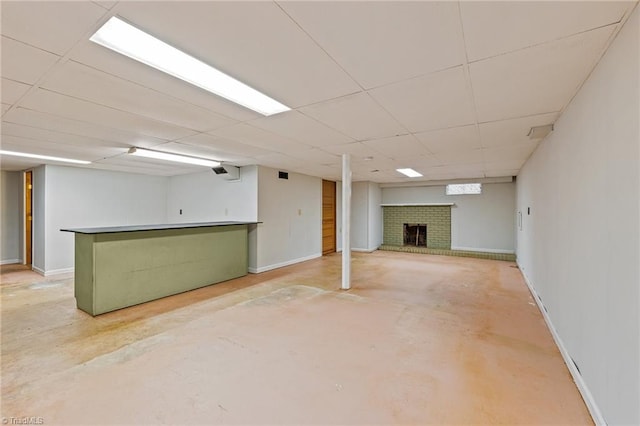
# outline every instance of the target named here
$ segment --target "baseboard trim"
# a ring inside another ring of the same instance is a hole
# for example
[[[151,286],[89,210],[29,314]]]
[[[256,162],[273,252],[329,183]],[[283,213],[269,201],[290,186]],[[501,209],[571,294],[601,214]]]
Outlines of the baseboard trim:
[[[22,263],[21,259],[8,259],[6,260],[0,260],[0,265],[13,264],[20,264]]]
[[[45,276],[45,277],[57,275],[69,273],[73,273],[75,271],[74,267],[46,271],[40,268],[33,266],[32,265],[32,270],[33,270],[41,275]]]
[[[595,424],[599,426],[606,426],[607,424],[595,400],[583,378],[574,363],[570,355],[552,322],[538,295],[529,279],[522,269],[521,264],[517,262],[525,282],[543,317],[563,358],[564,361],[571,374],[576,385]]]
[[[370,249],[360,248],[356,248],[352,247],[351,250],[352,252],[356,252],[371,253],[379,249],[378,248],[378,247]],[[335,251],[338,253],[342,253],[342,249],[339,249]]]
[[[321,252],[306,257],[298,258],[283,262],[275,264],[265,266],[257,268],[249,267],[248,270],[251,273],[260,273],[279,268],[292,265],[298,263],[318,258],[322,256]]]
[[[451,246],[451,250],[465,251],[478,252],[492,253],[505,254],[515,254],[515,250],[494,249],[486,248],[464,247],[457,247]]]

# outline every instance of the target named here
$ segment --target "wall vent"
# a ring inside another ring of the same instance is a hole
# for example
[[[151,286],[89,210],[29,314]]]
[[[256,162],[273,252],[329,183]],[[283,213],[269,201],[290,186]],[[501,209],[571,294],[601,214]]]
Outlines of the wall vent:
[[[287,180],[288,178],[288,172],[279,171],[278,173],[278,177],[279,179],[283,179]]]

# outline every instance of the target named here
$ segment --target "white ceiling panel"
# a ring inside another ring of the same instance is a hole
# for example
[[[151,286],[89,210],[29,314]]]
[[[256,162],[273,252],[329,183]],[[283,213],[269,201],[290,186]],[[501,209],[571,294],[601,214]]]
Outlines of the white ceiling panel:
[[[12,105],[8,104],[2,103],[1,106],[1,112],[3,116],[4,114],[4,113],[8,111],[11,106]]]
[[[205,131],[232,124],[237,121],[226,118],[202,108],[136,84],[102,72],[73,61],[68,61],[53,72],[41,86],[46,89],[113,108],[199,131]]]
[[[290,111],[254,120],[249,123],[253,126],[258,127],[283,136],[287,138],[293,139],[315,147],[322,147],[331,145],[351,143],[355,140],[297,111]]]
[[[33,84],[45,74],[58,60],[59,56],[53,54],[3,36],[1,43],[1,71],[2,77],[16,81],[29,84]],[[5,2],[2,2],[3,11]]]
[[[518,168],[510,169],[497,169],[485,170],[485,177],[489,178],[493,177],[497,177],[516,176],[518,175],[520,168],[519,166]]]
[[[334,166],[341,165],[341,158],[337,155],[325,152],[317,148],[310,148],[312,149],[296,150],[288,152],[287,151],[287,155],[295,159],[300,160],[307,162],[311,162],[325,166],[328,165],[332,165]]]
[[[2,138],[2,148],[11,151],[25,152],[33,154],[43,155],[47,155],[80,160],[93,161],[100,159],[106,156],[117,154],[116,150],[107,148],[66,144],[53,143],[48,141],[3,135]]]
[[[634,2],[595,1],[525,2],[505,1],[493,3],[489,8],[484,2],[460,2],[460,8],[469,60],[474,61],[565,37],[618,22],[628,10],[633,8]]]
[[[604,48],[614,29],[613,27],[606,27],[575,36],[471,64],[470,69],[479,121],[482,122],[559,111],[566,105],[588,75]]]
[[[96,0],[92,2],[106,9],[110,9],[118,3],[117,1],[102,1]]]
[[[2,128],[2,136],[7,136],[20,137],[65,145],[85,147],[93,147],[109,149],[112,155],[126,151],[129,146],[121,143],[83,136],[32,127],[11,123],[3,123]]]
[[[64,118],[50,114],[40,112],[23,108],[17,108],[3,116],[3,126],[6,123],[14,123],[32,127],[76,135],[106,140],[143,147],[150,147],[165,142],[165,140],[148,136],[144,136],[144,138],[137,134],[123,131],[118,129],[75,120]]]
[[[480,138],[483,147],[489,147],[527,143],[531,141],[527,135],[532,127],[545,125],[554,123],[559,114],[557,113],[551,113],[506,120],[479,124]]]
[[[374,89],[369,92],[375,99],[401,123],[412,132],[417,132],[469,124],[473,123],[475,119],[472,97],[462,67],[451,69],[434,73],[421,77],[397,83]]]
[[[476,125],[463,126],[415,134],[416,138],[432,153],[436,154],[441,152],[454,151],[471,150],[481,148],[480,139]]]
[[[341,156],[344,154],[350,154],[352,163],[360,161],[369,161],[371,160],[364,160],[370,158],[373,160],[381,158],[385,161],[389,160],[389,158],[385,156],[380,152],[366,145],[362,142],[355,142],[355,143],[336,145],[322,148],[322,150]]]
[[[286,152],[294,150],[298,150],[310,146],[272,133],[267,131],[247,124],[243,123],[215,130],[209,133],[216,136],[249,145],[272,151]]]
[[[2,33],[10,37],[47,51],[61,55],[65,53],[82,37],[95,26],[100,18],[106,13],[105,9],[91,2],[83,1],[72,2],[68,1],[8,1],[2,3]]]
[[[45,90],[39,89],[28,96],[21,104],[30,109],[110,127],[114,127],[137,134],[142,140],[146,135],[168,140],[176,139],[188,136],[196,132],[167,123],[82,100]],[[132,144],[138,141],[133,140]]]
[[[279,153],[275,153],[256,157],[259,165],[260,164],[264,166],[282,170],[285,171],[299,163],[299,161],[287,155]]]
[[[87,40],[81,44],[70,54],[70,58],[77,62],[85,64],[91,67],[163,93],[209,110],[230,118],[243,121],[262,117],[262,115],[181,80]]]
[[[118,14],[133,24],[172,45],[187,52],[289,106],[296,107],[356,92],[361,88],[273,2],[189,2],[189,13],[184,13],[185,7],[182,2],[122,2],[118,7]]]
[[[457,2],[333,2],[283,1],[278,4],[352,76],[366,89],[417,76],[462,64],[464,57],[462,35]]]
[[[412,135],[403,135],[394,137],[372,140],[363,142],[365,145],[375,150],[392,159],[404,159],[424,155],[428,155],[429,151]]]
[[[252,157],[262,155],[273,154],[274,150],[269,150],[227,139],[208,134],[198,134],[178,140],[179,143],[205,148],[228,155],[234,155],[240,157]]]
[[[433,155],[440,160],[441,164],[457,165],[466,164],[482,163],[484,161],[483,152],[484,151],[480,148],[476,149],[466,149],[450,151],[442,151]]]
[[[90,166],[96,168],[100,168],[130,172],[164,176],[168,176],[206,171],[207,167],[171,162],[130,155],[126,154],[116,156],[97,161]]]
[[[520,161],[523,163],[529,157],[536,147],[539,141],[532,141],[530,142],[512,146],[507,146],[484,148],[486,163]]]
[[[485,162],[484,167],[485,165],[485,171],[494,175],[500,171],[511,170],[519,170],[522,166],[525,161],[521,159],[519,160],[509,160],[495,161]],[[507,174],[502,176],[507,176],[511,174]]]
[[[27,84],[21,83],[11,80],[2,77],[1,94],[1,98],[3,103],[12,104],[19,100],[26,92],[31,86]]]
[[[300,109],[304,114],[310,116],[343,133],[358,141],[387,137],[408,133],[404,128],[366,93],[358,93]]]

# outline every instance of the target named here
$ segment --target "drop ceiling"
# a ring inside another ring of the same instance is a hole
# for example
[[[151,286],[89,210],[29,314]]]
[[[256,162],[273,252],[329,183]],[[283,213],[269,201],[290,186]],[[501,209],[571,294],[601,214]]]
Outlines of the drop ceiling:
[[[205,2],[156,1],[134,2],[43,2],[1,1],[2,149],[92,161],[84,167],[169,176],[197,172],[202,168],[128,157],[127,148],[135,146],[213,159],[240,166],[255,164],[332,179],[341,178],[341,155],[348,152],[352,157],[354,179],[386,183],[411,181],[394,170],[410,166],[424,175],[422,180],[465,179],[516,175],[540,141],[527,138],[530,127],[554,123],[584,82],[638,2],[452,2],[381,1],[371,2]],[[93,43],[88,38],[112,16],[117,16],[227,73],[291,107],[292,111],[265,117]],[[37,161],[5,156],[0,161],[2,170],[23,170],[43,163]]]

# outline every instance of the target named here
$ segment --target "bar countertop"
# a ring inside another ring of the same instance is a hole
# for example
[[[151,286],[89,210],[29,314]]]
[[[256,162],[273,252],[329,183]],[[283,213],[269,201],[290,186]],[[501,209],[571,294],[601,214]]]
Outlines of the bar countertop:
[[[192,228],[240,225],[258,224],[259,222],[226,221],[228,222],[210,222],[188,223],[165,224],[149,225],[114,226],[110,227],[80,228],[70,228],[62,229],[59,231],[86,234],[119,233],[124,232],[147,231]]]

